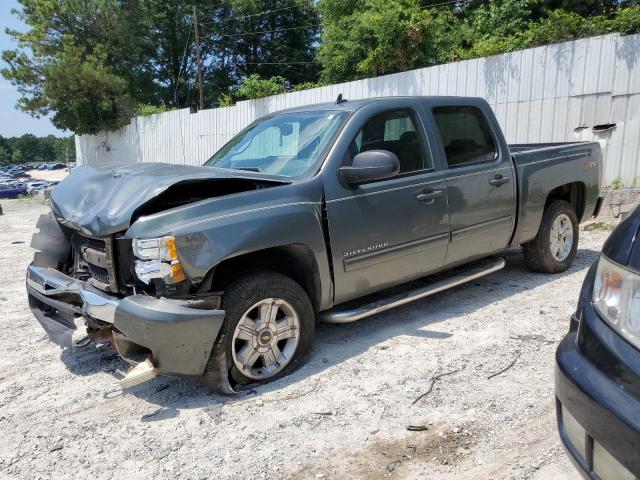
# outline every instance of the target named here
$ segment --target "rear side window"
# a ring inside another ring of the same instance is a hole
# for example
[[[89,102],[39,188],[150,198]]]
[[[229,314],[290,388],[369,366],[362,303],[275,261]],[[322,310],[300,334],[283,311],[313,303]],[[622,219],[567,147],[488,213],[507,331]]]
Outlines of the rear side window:
[[[448,106],[434,108],[433,113],[443,145],[449,167],[454,167],[481,162],[490,162],[496,158],[497,150],[486,118],[478,108],[466,106]]]
[[[392,152],[398,156],[400,163],[400,173],[407,173],[432,168],[431,163],[426,153],[424,140],[418,128],[414,112],[407,109],[402,109],[379,114],[369,120],[356,136],[349,147],[349,162],[356,155],[362,152],[370,150],[386,150]]]

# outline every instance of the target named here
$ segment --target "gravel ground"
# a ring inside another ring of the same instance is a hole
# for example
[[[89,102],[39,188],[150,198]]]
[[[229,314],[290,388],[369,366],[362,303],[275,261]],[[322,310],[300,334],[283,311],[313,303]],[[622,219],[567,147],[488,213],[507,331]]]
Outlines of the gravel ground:
[[[67,169],[51,170],[32,170],[25,172],[31,176],[32,180],[58,181],[63,180],[69,173]]]
[[[168,478],[273,478],[570,479],[578,478],[562,450],[555,427],[553,384],[554,352],[568,325],[585,271],[594,260],[607,234],[599,230],[583,232],[576,261],[569,273],[553,276],[528,273],[518,250],[506,252],[507,268],[471,284],[354,324],[319,326],[315,350],[308,364],[290,377],[235,397],[209,395],[204,388],[188,380],[159,378],[123,393],[115,383],[127,366],[112,353],[94,346],[63,351],[50,342],[28,310],[23,281],[25,269],[32,257],[29,243],[37,217],[47,209],[36,200],[3,201],[5,215],[0,217],[0,424],[0,478]]]

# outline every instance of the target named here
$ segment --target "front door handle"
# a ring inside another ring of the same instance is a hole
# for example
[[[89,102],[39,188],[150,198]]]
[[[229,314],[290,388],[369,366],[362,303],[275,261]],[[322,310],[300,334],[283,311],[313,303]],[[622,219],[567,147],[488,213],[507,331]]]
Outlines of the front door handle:
[[[421,202],[428,203],[432,203],[434,200],[443,196],[443,191],[441,190],[437,190],[427,193],[421,193],[416,196],[416,199]]]
[[[510,181],[510,177],[506,177],[500,174],[496,174],[493,178],[489,180],[489,183],[494,186],[498,186],[498,187],[509,182]]]

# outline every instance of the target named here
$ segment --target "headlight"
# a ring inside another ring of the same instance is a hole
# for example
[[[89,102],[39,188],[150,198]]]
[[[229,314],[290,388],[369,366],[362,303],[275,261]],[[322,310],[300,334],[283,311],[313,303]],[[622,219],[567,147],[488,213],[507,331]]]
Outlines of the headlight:
[[[177,253],[175,245],[175,238],[170,236],[151,239],[134,239],[132,244],[134,254],[137,258],[145,260],[159,260],[170,261],[177,258]]]
[[[624,338],[636,347],[640,349],[640,274],[631,271],[612,262],[602,254],[599,260],[594,284],[593,299],[594,306],[603,318]]]
[[[147,285],[153,279],[162,279],[164,283],[171,284],[177,283],[185,279],[185,275],[180,262],[175,244],[175,238],[170,236],[160,237],[162,238],[148,239],[133,239],[132,244],[134,256],[139,259],[135,261],[135,271],[138,278]]]

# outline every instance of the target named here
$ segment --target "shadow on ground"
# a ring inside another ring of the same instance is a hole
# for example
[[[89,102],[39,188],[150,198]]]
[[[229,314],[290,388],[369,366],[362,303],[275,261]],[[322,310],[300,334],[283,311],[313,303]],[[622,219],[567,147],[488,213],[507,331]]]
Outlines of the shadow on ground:
[[[520,248],[514,248],[502,254],[506,261],[506,268],[486,277],[381,314],[351,324],[320,324],[317,329],[315,347],[306,365],[287,377],[269,384],[256,387],[233,396],[210,394],[205,387],[191,379],[161,377],[123,392],[113,392],[107,396],[133,395],[159,406],[157,410],[140,418],[142,422],[162,421],[178,416],[181,409],[202,408],[211,416],[217,416],[222,404],[239,402],[268,392],[277,391],[286,385],[296,384],[350,358],[354,357],[389,339],[401,335],[442,341],[456,334],[437,330],[437,324],[454,316],[462,316],[523,291],[532,289],[551,280],[581,271],[585,271],[595,260],[600,252],[588,249],[579,249],[572,267],[566,272],[551,277],[546,274],[533,273],[526,269]],[[129,366],[114,353],[104,348],[97,348],[92,344],[81,349],[68,349],[63,351],[61,359],[72,373],[79,375],[91,375],[101,371],[113,372],[113,376],[119,376]],[[308,390],[315,389],[314,385],[310,383]]]

